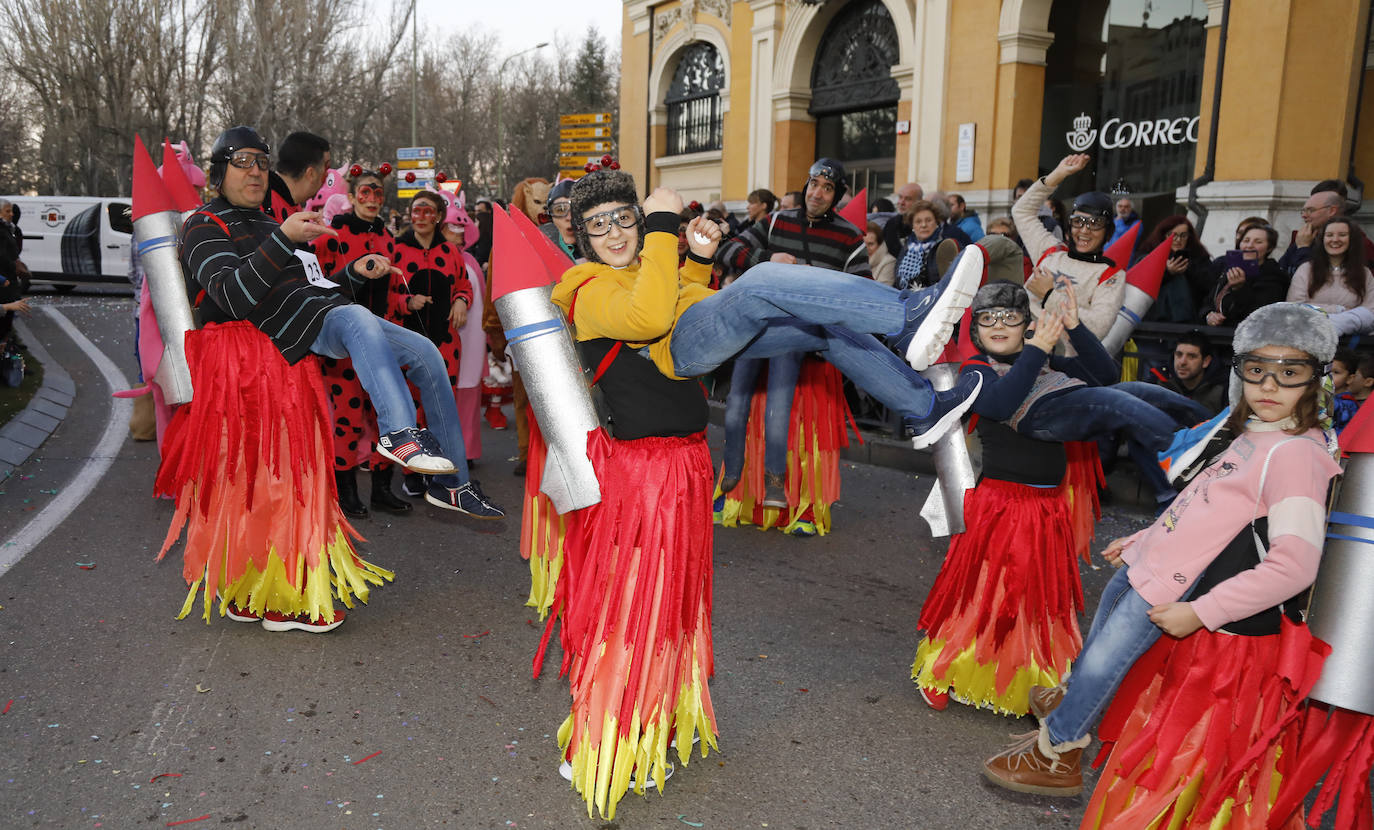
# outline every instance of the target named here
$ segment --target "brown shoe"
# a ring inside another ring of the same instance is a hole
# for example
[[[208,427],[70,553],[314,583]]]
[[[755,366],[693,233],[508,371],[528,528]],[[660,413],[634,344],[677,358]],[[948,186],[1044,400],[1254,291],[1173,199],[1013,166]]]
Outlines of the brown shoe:
[[[1080,760],[1083,749],[1089,741],[1089,736],[1057,750],[1049,746],[1048,734],[1043,726],[1038,732],[1019,738],[1005,750],[984,762],[984,775],[992,783],[1012,791],[1055,797],[1070,797],[1080,795],[1083,790]]]
[[[1065,695],[1065,686],[1061,684],[1054,687],[1033,686],[1028,697],[1028,710],[1038,720],[1042,720],[1058,707]]]
[[[949,269],[956,257],[959,251],[958,243],[952,239],[944,239],[936,248],[935,255],[937,268],[940,275],[944,275]]]
[[[762,506],[782,509],[788,506],[786,497],[784,476],[766,472],[764,496],[761,502]]]

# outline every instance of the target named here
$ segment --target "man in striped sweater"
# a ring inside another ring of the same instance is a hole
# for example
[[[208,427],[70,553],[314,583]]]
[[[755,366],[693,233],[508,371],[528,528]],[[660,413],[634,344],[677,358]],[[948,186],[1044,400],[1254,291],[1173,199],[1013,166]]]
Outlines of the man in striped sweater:
[[[183,228],[181,262],[190,293],[205,325],[245,319],[269,337],[288,363],[295,363],[312,353],[337,359],[350,358],[377,411],[380,453],[410,470],[435,475],[425,499],[435,505],[485,519],[504,516],[469,479],[465,464],[456,466],[445,456],[464,447],[458,415],[442,357],[429,339],[373,315],[366,307],[351,303],[336,280],[349,280],[355,288],[368,279],[387,277],[395,270],[388,258],[373,253],[353,261],[341,272],[325,275],[307,243],[319,236],[333,233],[313,211],[297,211],[280,223],[263,208],[268,194],[269,145],[252,128],[240,126],[223,132],[212,147],[210,181],[222,194],[192,215]],[[430,423],[439,436],[416,428],[416,411],[405,384],[406,377],[418,387]]]
[[[764,261],[811,265],[864,277],[872,277],[863,231],[836,213],[834,209],[848,188],[843,165],[837,160],[822,157],[811,166],[803,193],[803,207],[779,211],[754,223],[724,246],[717,260],[738,272]],[[788,508],[785,483],[792,403],[802,364],[803,354],[789,354],[767,359],[767,402],[765,410],[765,487],[761,503],[765,507]],[[737,486],[743,471],[747,425],[755,384],[765,360],[737,360],[734,367],[725,415],[724,469],[721,484],[722,499]],[[809,520],[798,525],[795,535],[809,536],[815,533]]]

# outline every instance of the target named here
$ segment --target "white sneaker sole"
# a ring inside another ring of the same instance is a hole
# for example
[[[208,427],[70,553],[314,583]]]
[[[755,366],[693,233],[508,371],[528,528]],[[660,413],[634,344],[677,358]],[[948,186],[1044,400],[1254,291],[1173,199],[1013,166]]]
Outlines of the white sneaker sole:
[[[569,782],[572,782],[572,771],[571,764],[565,760],[560,763],[558,771],[561,778]],[[675,770],[675,765],[670,762],[667,764],[664,778],[665,782],[672,777]],[[645,784],[646,790],[656,789],[656,781],[651,777]],[[629,779],[629,790],[635,790],[635,780],[633,776]]]
[[[505,514],[494,516],[489,516],[472,513],[461,508],[447,501],[435,498],[430,494],[427,491],[424,496],[425,501],[434,506],[462,514],[470,517],[474,519],[494,521],[505,518]]]
[[[225,610],[225,616],[230,620],[241,623],[255,623],[261,621],[263,617],[255,615],[244,615],[236,613],[232,608]]]
[[[413,457],[409,462],[404,461],[379,444],[374,447],[380,455],[400,465],[409,471],[429,475],[441,475],[455,472],[456,470],[451,461],[421,455]],[[442,461],[446,466],[440,466],[437,461]],[[429,464],[424,460],[429,459]]]
[[[971,407],[981,390],[982,378],[979,374],[977,387],[957,406],[938,420],[930,429],[912,438],[913,449],[920,449],[926,448],[940,439],[952,428],[957,425],[962,417]]]
[[[266,630],[273,632],[284,632],[294,630],[299,630],[311,633],[325,633],[335,629],[343,624],[346,618],[336,616],[335,622],[323,625],[314,625],[300,622],[294,619],[280,622],[270,620],[264,616],[261,620],[262,627]]]
[[[981,283],[985,260],[982,250],[972,244],[965,248],[947,287],[914,334],[904,356],[914,370],[923,371],[939,359],[953,331],[971,302]]]

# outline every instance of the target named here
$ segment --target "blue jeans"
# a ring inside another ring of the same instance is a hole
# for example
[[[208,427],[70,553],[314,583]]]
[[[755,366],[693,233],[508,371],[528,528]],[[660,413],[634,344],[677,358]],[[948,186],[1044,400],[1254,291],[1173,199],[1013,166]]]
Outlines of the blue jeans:
[[[906,294],[870,280],[815,267],[767,262],[754,266],[732,283],[683,312],[673,331],[671,343],[675,374],[685,378],[706,374],[731,358],[768,358],[788,353],[815,351],[850,379],[889,408],[904,415],[927,416],[934,406],[934,393],[927,381],[871,335],[899,333],[905,324]]]
[[[1205,407],[1185,396],[1156,384],[1144,382],[1122,382],[1113,387],[1142,400],[1172,417],[1175,422],[1175,430],[1190,427],[1210,419],[1212,415]],[[1158,463],[1158,453],[1161,448],[1148,447],[1136,440],[1128,440],[1128,454],[1151,489],[1157,503],[1169,502],[1177,493]],[[1113,451],[1116,445],[1114,440],[1110,443]]]
[[[1151,606],[1130,585],[1125,566],[1117,571],[1104,590],[1084,646],[1072,668],[1061,704],[1044,720],[1052,745],[1075,741],[1087,735],[1115,694],[1126,674],[1140,657],[1158,640],[1163,631],[1147,617]]]
[[[1076,387],[1035,403],[1018,424],[1017,431],[1035,439],[1055,442],[1093,440],[1104,434],[1125,431],[1129,439],[1151,450],[1167,449],[1180,425],[1176,418],[1135,394],[1140,389],[1125,389],[1121,387],[1146,387],[1170,394],[1168,390],[1146,384],[1123,384],[1104,387]],[[1191,405],[1197,406],[1181,396],[1176,396]]]
[[[786,474],[791,408],[803,358],[801,353],[790,353],[767,359],[768,370],[764,419],[765,451],[765,472],[780,475]],[[744,463],[747,424],[757,377],[765,361],[752,359],[742,359],[735,362],[726,403],[724,426],[724,479],[736,479],[741,476]]]
[[[416,408],[404,379],[408,378],[419,389],[430,429],[438,439],[447,458],[455,459],[456,474],[434,477],[446,486],[455,487],[468,481],[462,430],[445,363],[436,346],[425,336],[378,317],[364,306],[352,304],[335,307],[326,313],[320,333],[310,347],[312,353],[337,359],[351,358],[360,383],[368,394],[376,412],[379,432],[384,435],[400,429],[417,426]]]

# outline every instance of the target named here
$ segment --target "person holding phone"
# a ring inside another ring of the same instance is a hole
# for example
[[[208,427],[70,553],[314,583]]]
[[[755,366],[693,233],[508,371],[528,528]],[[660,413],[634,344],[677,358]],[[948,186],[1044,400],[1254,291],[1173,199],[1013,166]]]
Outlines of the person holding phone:
[[[1270,225],[1257,225],[1246,230],[1239,241],[1239,250],[1230,251],[1214,263],[1215,282],[1210,306],[1204,310],[1203,321],[1209,326],[1235,326],[1257,308],[1284,300],[1288,290],[1289,279],[1271,255],[1277,243],[1277,232]]]
[[[1171,322],[1192,322],[1197,319],[1198,309],[1203,307],[1213,286],[1212,258],[1199,239],[1196,230],[1185,215],[1172,215],[1160,220],[1143,244],[1138,247],[1132,267],[1167,239],[1170,247],[1159,295],[1145,316],[1145,320]]]

